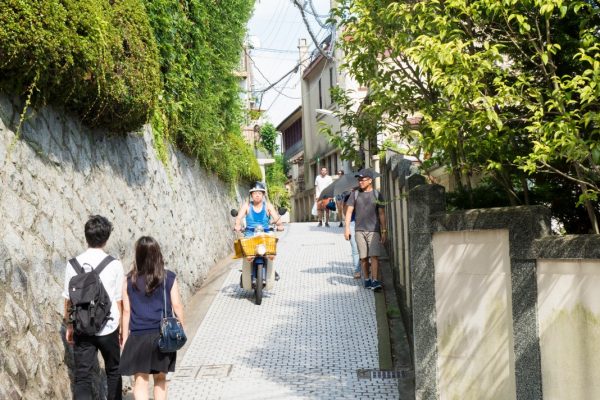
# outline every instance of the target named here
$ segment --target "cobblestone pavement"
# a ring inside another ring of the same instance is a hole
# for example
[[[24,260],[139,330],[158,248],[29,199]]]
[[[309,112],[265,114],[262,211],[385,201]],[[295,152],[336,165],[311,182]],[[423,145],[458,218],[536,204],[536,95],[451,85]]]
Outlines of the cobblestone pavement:
[[[360,286],[359,281],[353,279],[349,244],[343,238],[342,227],[317,228],[315,223],[295,223],[288,226],[287,232],[280,238],[276,266],[281,275],[273,290],[265,293],[261,306],[253,304],[253,294],[239,288],[241,261],[235,262],[219,294],[211,306],[183,359],[178,360],[176,372],[169,385],[169,399],[189,400],[194,399],[236,400],[267,399],[399,399],[397,380],[393,378],[383,379],[369,372],[379,368],[374,294]]]

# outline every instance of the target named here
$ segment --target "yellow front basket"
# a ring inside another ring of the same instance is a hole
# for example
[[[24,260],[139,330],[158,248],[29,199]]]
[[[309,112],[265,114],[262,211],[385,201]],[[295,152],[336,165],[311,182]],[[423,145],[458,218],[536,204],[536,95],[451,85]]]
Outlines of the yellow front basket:
[[[237,239],[234,243],[234,247],[235,253],[234,258],[238,258],[250,256],[254,256],[255,252],[256,246],[260,244],[264,244],[266,248],[266,255],[276,255],[276,246],[278,239],[274,236],[263,234],[262,235],[245,238]]]

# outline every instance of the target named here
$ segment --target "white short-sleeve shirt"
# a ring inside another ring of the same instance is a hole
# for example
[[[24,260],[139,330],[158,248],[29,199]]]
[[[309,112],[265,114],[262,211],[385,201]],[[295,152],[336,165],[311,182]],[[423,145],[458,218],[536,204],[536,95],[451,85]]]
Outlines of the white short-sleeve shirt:
[[[324,178],[322,175],[318,175],[315,179],[315,197],[319,197],[323,189],[330,185],[333,181],[332,177],[330,175],[326,175]]]
[[[104,268],[100,274],[100,278],[111,301],[110,318],[102,329],[96,336],[104,336],[113,332],[119,327],[120,319],[120,314],[117,302],[122,300],[122,287],[124,279],[124,275],[123,266],[120,260],[114,260]],[[86,251],[76,257],[77,260],[84,270],[88,272],[97,267],[100,263],[108,254],[101,249],[97,248],[88,248]],[[71,264],[67,262],[65,273],[64,289],[62,294],[65,299],[69,299],[68,288],[70,279],[77,274]]]

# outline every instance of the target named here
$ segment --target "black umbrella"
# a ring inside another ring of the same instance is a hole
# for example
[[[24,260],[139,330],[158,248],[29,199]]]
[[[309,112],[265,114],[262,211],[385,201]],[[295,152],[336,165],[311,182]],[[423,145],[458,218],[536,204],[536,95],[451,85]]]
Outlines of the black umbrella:
[[[340,195],[352,189],[357,186],[357,178],[354,177],[354,173],[350,173],[344,175],[336,180],[322,191],[319,197],[321,199],[336,197],[338,195]]]

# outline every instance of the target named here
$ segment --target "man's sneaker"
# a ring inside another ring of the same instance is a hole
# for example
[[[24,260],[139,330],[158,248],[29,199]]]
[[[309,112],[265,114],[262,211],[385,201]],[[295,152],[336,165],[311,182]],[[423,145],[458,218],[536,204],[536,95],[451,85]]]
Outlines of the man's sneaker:
[[[371,289],[372,285],[372,284],[370,279],[366,279],[368,280],[364,280],[364,288],[369,289]]]
[[[371,284],[371,289],[376,292],[380,292],[382,290],[382,286],[380,281],[376,280],[373,280]]]
[[[343,227],[343,222],[340,222],[339,225],[339,227]]]
[[[320,220],[317,226],[320,227],[322,226],[322,222]]]
[[[328,222],[326,222],[325,225],[325,227],[329,227],[330,226]]]

